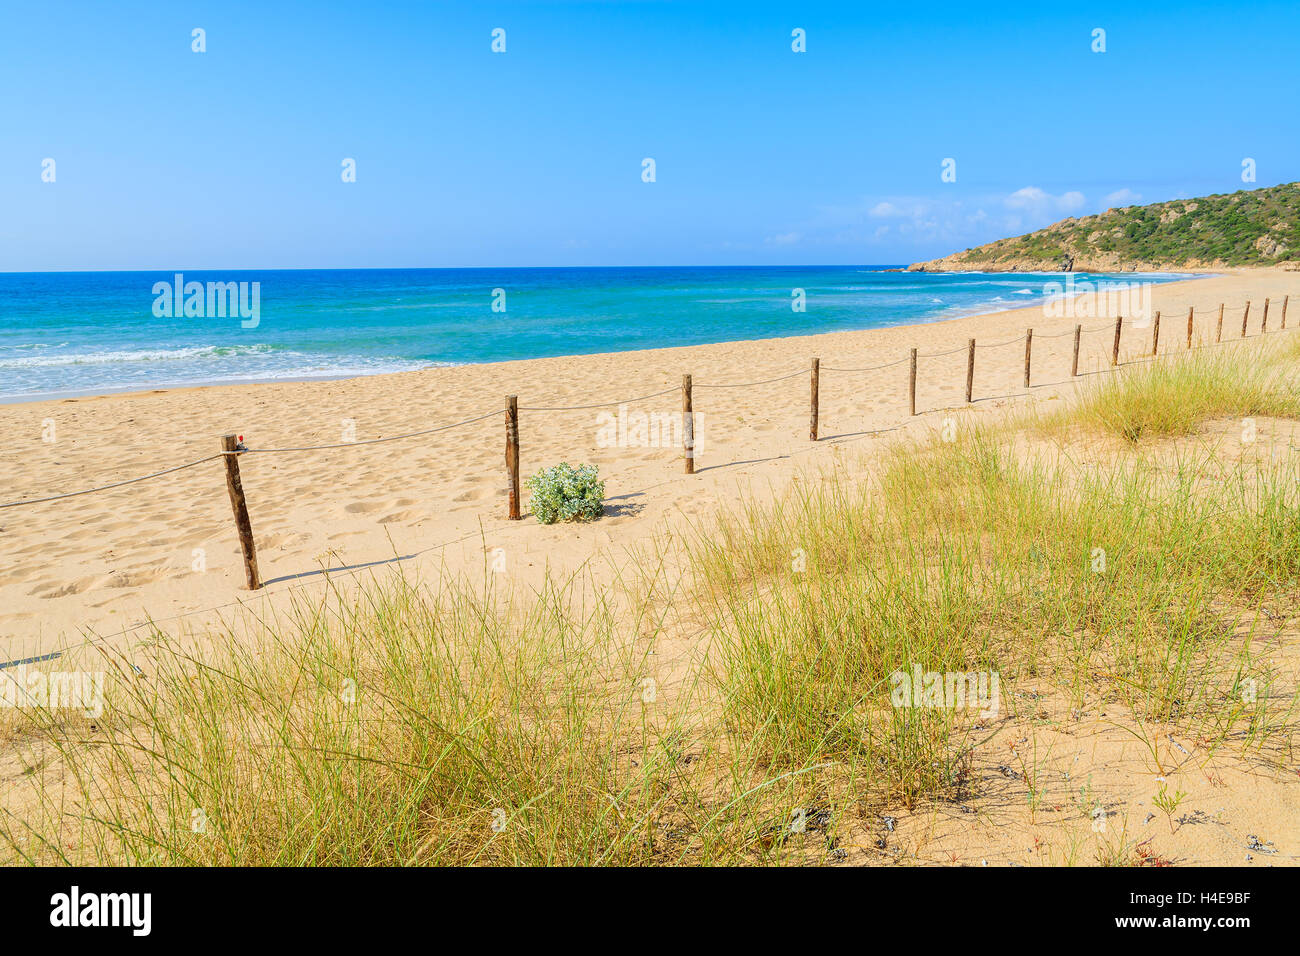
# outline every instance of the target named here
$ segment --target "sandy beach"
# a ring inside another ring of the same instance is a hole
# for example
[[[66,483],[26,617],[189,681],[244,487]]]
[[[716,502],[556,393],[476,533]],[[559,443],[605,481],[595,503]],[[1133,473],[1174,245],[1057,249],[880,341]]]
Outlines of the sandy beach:
[[[938,428],[955,413],[995,420],[1030,403],[1049,409],[1110,368],[1114,321],[1099,316],[1048,317],[1041,307],[882,330],[438,369],[337,381],[192,388],[1,406],[0,417],[14,440],[4,452],[5,501],[46,496],[119,481],[214,455],[222,433],[237,432],[252,451],[239,457],[265,586],[249,592],[220,459],[103,492],[0,510],[4,661],[19,661],[96,642],[150,666],[151,619],[163,632],[203,643],[215,625],[237,635],[300,595],[317,596],[329,585],[343,591],[396,570],[417,582],[500,571],[525,596],[551,573],[610,583],[641,551],[739,501],[765,503],[820,466],[856,471],[891,442]],[[985,783],[972,803],[891,808],[890,858],[869,831],[852,831],[840,861],[988,865],[1097,862],[1112,844],[1096,836],[1096,853],[1069,812],[1083,779],[1096,799],[1126,815],[1112,851],[1126,863],[1293,864],[1294,781],[1245,756],[1203,748],[1197,737],[1167,735],[1189,764],[1175,778],[1193,824],[1165,837],[1150,803],[1156,772],[1114,700],[1082,719],[1068,695],[1048,689],[1018,690],[973,757],[971,772]],[[1194,307],[1193,342],[1214,342],[1220,301],[1226,305],[1222,349],[1238,348],[1244,303],[1251,301],[1248,335],[1259,336],[1265,297],[1271,299],[1270,332],[1280,326],[1282,298],[1300,296],[1296,273],[1255,270],[1156,285],[1153,307],[1162,313],[1161,353],[1185,350],[1187,309]],[[562,460],[597,463],[606,482],[606,514],[594,524],[542,526],[524,509],[523,521],[506,520],[503,408],[506,394],[518,395],[523,475]],[[678,608],[655,649],[657,678],[674,698],[699,666],[704,647],[690,608]],[[681,447],[638,432],[636,411],[677,418],[682,374],[693,375],[698,443],[696,474],[685,475]],[[809,441],[809,360],[820,357],[820,441]],[[1121,359],[1149,356],[1153,329],[1124,325]],[[1294,647],[1281,635],[1270,639],[1281,674],[1294,673]],[[920,350],[916,417],[908,414],[909,349]],[[978,343],[972,405],[964,409],[967,340]],[[1034,329],[1033,388],[1024,389],[1024,330]],[[468,425],[392,442],[363,443],[481,417]],[[1016,797],[1028,765],[1042,809]],[[1070,376],[1074,325],[1084,326],[1077,380]],[[576,408],[663,391],[667,394],[614,408]],[[1027,713],[1035,726],[1032,758],[1024,755]],[[312,451],[255,452],[310,445],[344,445]],[[23,768],[15,757],[3,771],[18,781]]]
[[[744,487],[751,497],[779,487],[804,462],[938,426],[933,410],[964,404],[966,339],[978,339],[973,411],[990,416],[1025,400],[1023,331],[1034,328],[1032,401],[1051,402],[1069,393],[1073,327],[1084,325],[1079,374],[1108,367],[1112,333],[1105,318],[1048,318],[1039,307],[880,330],[445,368],[345,380],[176,389],[0,406],[0,424],[11,440],[0,454],[4,501],[48,496],[116,482],[213,455],[223,433],[240,433],[249,448],[290,448],[376,439],[487,416],[458,428],[395,442],[239,457],[265,587],[248,592],[220,460],[95,494],[0,510],[0,599],[4,606],[0,653],[6,660],[35,656],[89,637],[128,647],[151,618],[168,629],[200,629],[226,618],[241,605],[277,601],[292,590],[324,587],[326,570],[335,581],[397,565],[416,577],[485,568],[494,554],[504,556],[512,580],[535,585],[545,574],[616,556],[677,523],[700,517]],[[525,512],[523,521],[506,521],[503,410],[507,393],[519,395],[522,474],[562,461],[596,463],[607,485],[605,518],[589,526],[541,526]],[[1275,329],[1283,296],[1300,294],[1300,278],[1292,271],[1247,270],[1154,286],[1154,307],[1167,316],[1160,351],[1184,349],[1186,310],[1196,307],[1194,339],[1212,342],[1218,303],[1228,304],[1224,339],[1240,335],[1240,307],[1251,300],[1250,333],[1259,333],[1264,298],[1272,298]],[[635,412],[679,418],[681,375],[693,374],[698,446],[696,475],[684,475],[681,447],[666,447],[668,432],[638,435]],[[619,401],[667,389],[669,393],[626,406],[631,440],[616,441],[619,408],[536,410]],[[820,356],[820,442],[809,442],[809,361]],[[1151,331],[1125,326],[1122,353],[1129,357],[1149,352]],[[909,417],[907,357],[911,348],[920,349],[916,418]],[[749,387],[720,387],[800,374]]]

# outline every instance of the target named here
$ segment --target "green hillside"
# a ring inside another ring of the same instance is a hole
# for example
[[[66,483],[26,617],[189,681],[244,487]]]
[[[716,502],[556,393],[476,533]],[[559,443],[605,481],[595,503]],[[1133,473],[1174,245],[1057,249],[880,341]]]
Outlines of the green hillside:
[[[1199,198],[1111,209],[1098,215],[1067,219],[1033,233],[998,241],[912,268],[930,271],[958,268],[1048,268],[1103,269],[1273,265],[1300,259],[1300,182]]]

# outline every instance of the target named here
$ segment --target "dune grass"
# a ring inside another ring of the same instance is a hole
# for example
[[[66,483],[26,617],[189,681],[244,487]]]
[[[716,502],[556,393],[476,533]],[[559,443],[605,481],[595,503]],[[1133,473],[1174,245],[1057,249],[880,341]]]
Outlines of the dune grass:
[[[102,720],[32,706],[13,713],[0,739],[19,752],[34,783],[28,804],[0,803],[0,862],[131,865],[707,865],[778,862],[802,848],[785,843],[790,815],[809,803],[802,773],[768,773],[743,751],[721,754],[712,739],[701,739],[689,680],[670,695],[656,684],[648,657],[660,626],[641,606],[616,616],[609,596],[587,597],[573,580],[557,584],[522,606],[461,582],[432,594],[398,576],[372,581],[350,598],[336,591],[315,602],[300,600],[257,632],[213,634],[201,659],[161,632],[147,660],[106,655],[83,666],[109,668],[111,693]]]
[[[1171,455],[1122,454],[1106,465],[1082,464],[1030,432],[970,427],[963,421],[954,440],[900,444],[869,472],[805,475],[769,505],[750,504],[698,527],[686,546],[687,590],[666,586],[653,566],[637,586],[592,591],[574,578],[523,600],[492,585],[445,580],[433,590],[396,576],[296,603],[255,627],[214,634],[201,658],[183,638],[155,633],[148,654],[105,657],[111,697],[101,720],[31,707],[7,714],[0,739],[25,764],[27,803],[9,794],[0,813],[0,857],[26,862],[185,865],[620,865],[820,862],[847,827],[887,808],[978,797],[971,761],[999,718],[1017,710],[1016,689],[1046,683],[1081,709],[1121,704],[1141,735],[1146,724],[1186,727],[1212,749],[1230,744],[1263,764],[1282,762],[1295,709],[1259,649],[1294,612],[1300,579],[1300,457],[1227,460],[1211,446],[1190,444]],[[1216,357],[1185,372],[1155,364],[1098,391],[1056,426],[1101,426],[1137,436],[1183,433],[1203,416],[1288,413],[1295,403],[1274,370],[1239,375]],[[894,706],[890,679],[917,664],[925,671],[998,674],[1002,711]],[[669,635],[666,606],[702,623],[703,666],[667,688],[652,653]]]
[[[1271,688],[1273,675],[1252,649],[1261,629],[1260,603],[1269,599],[1294,607],[1300,568],[1300,470],[1288,463],[1234,482],[1204,480],[1220,466],[1210,454],[1191,454],[1170,468],[1136,461],[1098,472],[1070,464],[1018,459],[1003,435],[970,429],[958,441],[906,447],[891,457],[876,483],[804,482],[775,508],[734,515],[699,536],[695,545],[703,589],[719,623],[713,677],[721,690],[732,735],[764,749],[775,766],[799,767],[831,760],[851,766],[858,791],[911,805],[921,798],[960,799],[967,785],[965,760],[987,724],[977,713],[891,708],[889,675],[920,665],[928,672],[999,672],[1004,696],[1027,679],[1047,678],[1068,690],[1076,707],[1116,699],[1140,719],[1184,724],[1213,742],[1232,734],[1256,749],[1287,716],[1239,693],[1243,680]]]
[[[1257,346],[1242,352],[1199,351],[1186,355],[1164,356],[1152,362],[1120,369],[1116,374],[1103,376],[1094,384],[1086,385],[1078,403],[1040,420],[1042,426],[1053,431],[1078,426],[1115,434],[1132,443],[1142,439],[1190,435],[1203,423],[1214,418],[1261,416],[1300,419],[1300,377],[1292,361],[1300,345],[1298,338],[1276,352]]]
[[[63,788],[47,787],[42,824],[30,833],[11,819],[4,836],[27,859],[90,860],[138,864],[335,865],[470,863],[630,863],[657,859],[663,851],[655,841],[660,786],[678,759],[671,725],[647,734],[636,680],[643,661],[615,638],[605,604],[577,616],[556,591],[511,615],[457,587],[433,596],[396,578],[371,584],[356,603],[335,594],[318,604],[300,603],[251,641],[228,634],[202,662],[165,640],[142,676],[118,666],[109,720],[80,738],[48,723],[42,736],[71,774]]]

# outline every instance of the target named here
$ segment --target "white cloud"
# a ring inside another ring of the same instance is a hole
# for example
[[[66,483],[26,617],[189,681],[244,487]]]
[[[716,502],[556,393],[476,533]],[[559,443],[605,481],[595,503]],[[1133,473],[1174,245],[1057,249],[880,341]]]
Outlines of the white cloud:
[[[1083,208],[1086,201],[1085,197],[1081,192],[1075,191],[1070,191],[1063,194],[1060,198],[1060,202],[1064,210],[1073,212]]]
[[[1127,188],[1123,188],[1105,196],[1103,202],[1106,207],[1109,208],[1131,205],[1141,200],[1141,195]]]
[[[791,245],[798,243],[801,238],[801,234],[797,232],[789,232],[767,237],[764,241],[770,245],[784,246]]]
[[[983,208],[973,209],[961,200],[941,199],[913,196],[891,196],[887,197],[863,197],[856,202],[819,207],[815,215],[800,225],[800,242],[804,245],[854,245],[879,243],[887,240],[894,244],[933,241],[959,246],[988,216]]]
[[[770,247],[798,245],[802,248],[888,248],[891,254],[906,255],[913,249],[929,257],[1041,228],[1066,217],[1081,214],[1090,206],[1083,193],[1073,189],[1055,195],[1037,186],[1027,186],[1013,192],[979,193],[958,198],[905,195],[872,195],[817,207],[805,220],[772,225],[774,231],[763,242]]]
[[[1033,217],[1049,216],[1077,211],[1085,205],[1085,197],[1081,192],[1071,191],[1055,196],[1037,187],[1029,186],[1012,193],[1003,202],[1010,209],[1021,210]]]
[[[1048,199],[1048,195],[1041,189],[1037,187],[1025,187],[1008,196],[1005,201],[1006,205],[1013,208],[1024,208],[1031,205],[1041,204]]]

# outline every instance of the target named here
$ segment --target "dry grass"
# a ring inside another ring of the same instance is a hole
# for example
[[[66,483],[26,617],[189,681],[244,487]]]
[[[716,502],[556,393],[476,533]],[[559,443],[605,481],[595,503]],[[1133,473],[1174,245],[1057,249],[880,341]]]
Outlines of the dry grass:
[[[1041,420],[1040,426],[1052,430],[1081,426],[1118,435],[1133,443],[1145,438],[1191,435],[1200,424],[1213,418],[1260,416],[1300,419],[1300,379],[1290,359],[1300,352],[1300,339],[1289,341],[1280,354],[1258,346],[1234,352],[1199,351],[1186,356],[1166,356],[1147,364],[1128,367],[1086,388],[1079,403]]]

